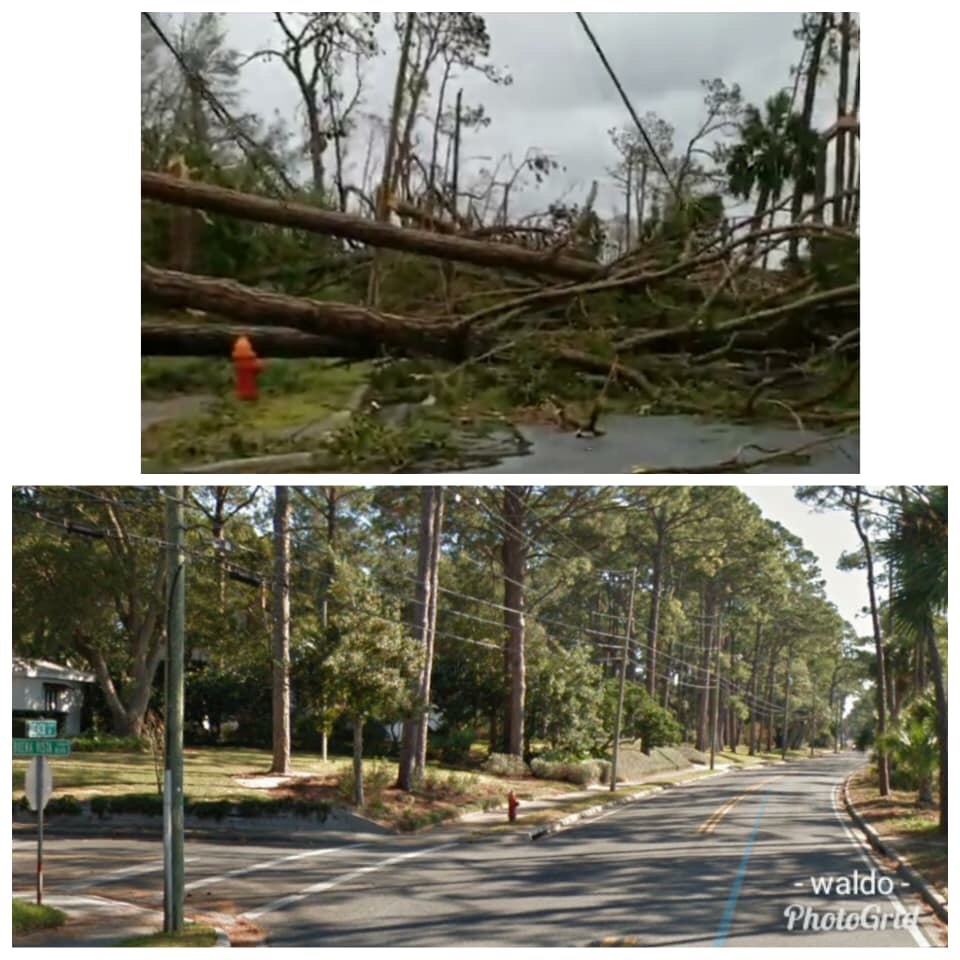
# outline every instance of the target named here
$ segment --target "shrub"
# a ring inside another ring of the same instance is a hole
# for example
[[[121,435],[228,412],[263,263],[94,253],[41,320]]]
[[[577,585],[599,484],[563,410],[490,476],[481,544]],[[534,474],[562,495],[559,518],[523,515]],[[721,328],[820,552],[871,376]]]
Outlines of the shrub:
[[[122,794],[112,796],[91,798],[91,810],[102,818],[106,813],[115,814],[131,813],[136,814],[158,815],[162,814],[163,806],[162,797],[156,794]]]
[[[185,803],[185,812],[201,818],[210,818],[219,822],[230,813],[232,806],[231,802],[226,800],[218,800],[216,801],[200,801]]]
[[[383,800],[383,792],[394,782],[395,774],[393,765],[374,761],[365,763],[363,773],[364,797],[366,806],[380,804]],[[341,774],[338,786],[338,796],[347,803],[353,803],[355,780],[352,765]]]
[[[529,773],[529,768],[522,758],[508,754],[491,753],[483,765],[484,770],[489,773],[498,776],[520,777]]]
[[[45,810],[46,814],[57,815],[78,815],[82,813],[83,809],[81,801],[76,797],[72,795],[64,795],[59,797],[51,798],[47,804]]]
[[[542,758],[536,758],[530,763],[531,771],[535,777],[544,779],[561,780],[584,786],[594,783],[604,783],[609,782],[610,770],[611,765],[607,760],[591,759],[580,761],[552,761]]]
[[[471,747],[476,738],[476,730],[470,726],[461,728],[452,728],[440,734],[435,734],[431,737],[434,746],[439,748],[440,759],[446,763],[465,763],[469,760]]]
[[[91,731],[83,733],[71,740],[71,750],[77,752],[143,752],[147,747],[146,741],[142,738],[136,737],[123,737]]]

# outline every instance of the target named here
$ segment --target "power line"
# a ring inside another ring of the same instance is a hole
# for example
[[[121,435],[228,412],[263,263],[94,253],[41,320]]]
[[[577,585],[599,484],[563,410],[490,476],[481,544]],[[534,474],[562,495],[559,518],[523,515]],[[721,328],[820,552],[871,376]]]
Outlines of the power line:
[[[638,116],[599,44],[581,13],[575,13],[578,19],[607,71],[637,128],[641,134],[649,150],[676,199],[680,199],[679,191],[666,169],[655,147],[646,132]]]
[[[290,193],[297,192],[297,187],[287,176],[280,163],[276,161],[262,145],[256,143],[242,128],[222,104],[198,72],[189,67],[180,53],[151,14],[142,11],[142,15],[175,59],[187,80],[208,103],[215,116],[231,131],[235,141],[247,159],[261,174],[266,174],[257,156],[257,152],[264,158]],[[269,179],[265,176],[266,184],[273,193],[279,193]]]

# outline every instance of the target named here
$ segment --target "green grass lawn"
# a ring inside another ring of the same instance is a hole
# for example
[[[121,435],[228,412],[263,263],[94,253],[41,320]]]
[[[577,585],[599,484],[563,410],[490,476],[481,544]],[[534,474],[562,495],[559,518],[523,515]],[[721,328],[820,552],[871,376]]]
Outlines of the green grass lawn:
[[[54,781],[54,796],[71,794],[81,800],[93,795],[109,795],[158,791],[153,756],[148,751],[143,753],[111,752],[78,752],[65,759],[51,758]],[[264,796],[263,789],[240,786],[233,777],[268,773],[271,761],[271,751],[249,748],[205,748],[185,749],[184,773],[185,793],[192,799],[225,800]],[[342,772],[350,766],[350,758],[336,757],[324,762],[319,754],[297,752],[290,758],[293,771],[308,772],[322,775]],[[13,789],[15,798],[23,794],[25,773],[29,760],[16,758],[13,762]]]
[[[13,930],[14,934],[27,934],[37,930],[58,927],[64,924],[68,918],[66,914],[59,910],[45,905],[41,905],[14,898],[12,902]]]
[[[260,393],[256,402],[239,401],[233,397],[233,374],[229,359],[143,358],[142,363],[142,394],[145,399],[158,400],[186,392],[209,394],[217,399],[209,409],[191,416],[154,423],[141,436],[141,455],[162,462],[230,458],[302,449],[304,441],[290,440],[291,432],[323,420],[348,406],[369,378],[371,367],[368,363],[339,364],[328,359],[269,359],[259,381]]]
[[[216,932],[212,927],[194,924],[187,924],[183,932],[179,934],[171,934],[160,932],[151,935],[129,938],[114,945],[118,947],[173,947],[177,948],[212,947],[216,941]]]

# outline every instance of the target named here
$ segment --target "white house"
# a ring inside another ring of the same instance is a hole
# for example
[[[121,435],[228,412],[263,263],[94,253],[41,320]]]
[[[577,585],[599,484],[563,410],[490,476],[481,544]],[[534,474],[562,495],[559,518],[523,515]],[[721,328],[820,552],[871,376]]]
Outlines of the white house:
[[[12,706],[14,714],[21,717],[33,716],[59,720],[59,736],[72,736],[81,733],[81,715],[85,684],[93,684],[96,679],[94,674],[42,660],[29,660],[13,657]]]

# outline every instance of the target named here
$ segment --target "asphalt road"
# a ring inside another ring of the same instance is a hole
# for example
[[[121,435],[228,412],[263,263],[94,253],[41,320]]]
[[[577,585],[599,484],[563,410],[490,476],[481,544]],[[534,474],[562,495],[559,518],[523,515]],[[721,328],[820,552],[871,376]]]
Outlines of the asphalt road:
[[[855,893],[815,892],[811,886],[854,877],[891,876],[866,857],[835,794],[844,776],[863,761],[859,755],[843,754],[777,767],[767,767],[700,780],[617,809],[535,842],[514,836],[471,836],[463,827],[437,830],[421,836],[361,835],[325,830],[291,836],[281,832],[186,841],[188,908],[242,913],[267,930],[271,946],[580,947],[606,940],[640,946],[919,946],[943,943],[943,935],[920,901],[893,876],[891,896],[862,887]],[[161,903],[162,854],[157,840],[118,836],[56,837],[47,837],[47,889],[51,892],[86,892],[154,905]],[[28,892],[33,881],[34,844],[18,830],[13,851],[14,890]],[[838,923],[855,929],[808,929],[814,923]],[[917,928],[898,926],[919,911]]]

